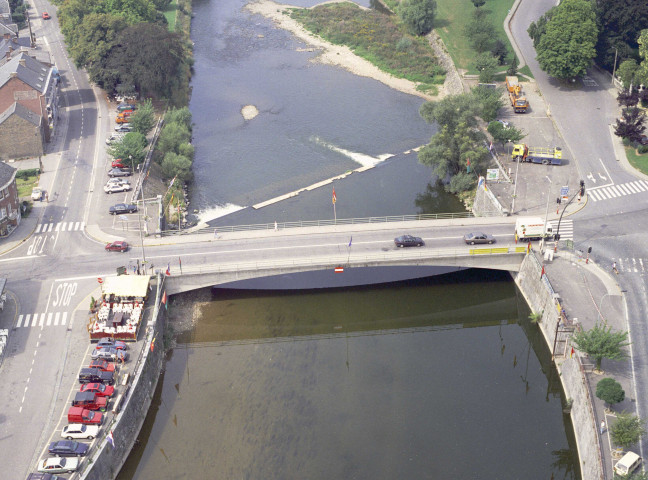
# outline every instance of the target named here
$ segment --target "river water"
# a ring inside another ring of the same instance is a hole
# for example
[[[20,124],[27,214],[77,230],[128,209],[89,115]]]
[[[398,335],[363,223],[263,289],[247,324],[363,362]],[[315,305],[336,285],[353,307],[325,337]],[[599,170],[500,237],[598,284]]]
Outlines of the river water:
[[[170,354],[138,443],[118,478],[122,480],[159,478],[288,479],[415,479],[420,478],[521,479],[580,478],[569,417],[562,414],[560,384],[551,366],[549,352],[536,327],[528,322],[529,310],[507,273],[469,270],[437,277],[370,287],[295,292],[220,290],[202,308],[195,328],[180,337],[178,347]],[[332,218],[330,185],[257,210],[249,206],[358,167],[357,159],[394,155],[373,169],[335,182],[338,218],[460,211],[461,205],[435,185],[428,169],[417,164],[416,155],[402,153],[427,142],[435,130],[417,115],[422,99],[396,92],[373,80],[357,77],[341,69],[309,62],[315,53],[262,18],[245,12],[242,0],[196,0],[194,6],[195,71],[191,108],[195,124],[196,180],[190,193],[203,218],[221,225]],[[255,105],[261,114],[246,122],[239,111],[245,105]]]

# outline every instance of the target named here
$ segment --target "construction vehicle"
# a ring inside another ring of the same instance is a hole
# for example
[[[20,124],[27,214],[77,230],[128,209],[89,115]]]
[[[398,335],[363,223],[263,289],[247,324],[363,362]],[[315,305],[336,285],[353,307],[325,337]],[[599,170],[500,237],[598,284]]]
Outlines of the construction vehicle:
[[[516,220],[515,235],[516,240],[528,241],[552,238],[553,236],[553,229],[551,225],[545,223],[545,221],[538,217],[523,217]]]
[[[520,162],[528,162],[537,164],[552,165],[561,165],[562,151],[560,147],[548,148],[530,148],[525,144],[517,144],[513,146],[512,155],[512,160]]]
[[[515,113],[524,113],[527,111],[529,104],[525,97],[522,96],[522,90],[520,85],[516,76],[506,76],[506,85],[509,98],[512,106]]]

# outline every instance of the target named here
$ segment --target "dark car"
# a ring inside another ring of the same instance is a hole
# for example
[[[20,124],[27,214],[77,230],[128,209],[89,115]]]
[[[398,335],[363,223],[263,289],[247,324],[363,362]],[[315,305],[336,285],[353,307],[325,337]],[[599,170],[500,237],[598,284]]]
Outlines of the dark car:
[[[122,252],[122,253],[127,251],[129,247],[129,244],[125,241],[116,241],[110,243],[105,246],[105,250],[108,251],[115,251]]]
[[[642,145],[648,145],[648,136],[644,135],[639,139],[639,143]]]
[[[74,398],[71,403],[71,406],[75,406],[82,407],[89,410],[99,410],[103,412],[107,409],[108,398],[100,396],[93,392],[77,392]]]
[[[122,362],[126,362],[128,359],[128,353],[120,349],[113,347],[105,347],[91,352],[91,359],[104,359],[108,361]]]
[[[66,440],[63,440],[50,443],[48,451],[50,455],[61,456],[61,457],[72,456],[78,456],[76,457],[84,456],[88,453],[89,445],[75,441]]]
[[[112,168],[112,169],[108,171],[109,178],[110,177],[120,177],[131,176],[132,174],[131,170],[128,168]]]
[[[78,379],[80,384],[89,383],[102,383],[108,385],[113,385],[114,381],[114,376],[113,372],[105,372],[95,368],[82,368],[79,374]]]
[[[419,246],[419,247],[424,245],[424,242],[422,238],[409,235],[403,235],[395,238],[394,241],[395,245],[400,248],[405,247]]]
[[[473,232],[465,234],[463,238],[466,244],[472,244],[470,245],[479,244],[491,244],[495,242],[495,238],[491,235],[480,232]]]
[[[30,473],[28,477],[27,476],[27,480],[65,480],[65,478],[60,476],[55,475],[48,473]]]
[[[127,350],[127,346],[125,342],[119,340],[115,340],[110,337],[102,337],[97,343],[95,349],[98,350],[102,348],[109,347],[113,347],[120,350]]]
[[[80,386],[80,392],[91,392],[104,397],[111,397],[114,393],[114,387],[109,385],[105,385],[101,383],[89,383]],[[107,364],[114,367],[114,365],[110,363]]]
[[[137,206],[133,204],[127,204],[122,203],[109,207],[109,213],[112,215],[122,214],[135,213],[137,212]]]
[[[136,106],[132,104],[126,103],[120,103],[117,107],[117,111],[119,112],[131,110],[132,111],[136,109]]]

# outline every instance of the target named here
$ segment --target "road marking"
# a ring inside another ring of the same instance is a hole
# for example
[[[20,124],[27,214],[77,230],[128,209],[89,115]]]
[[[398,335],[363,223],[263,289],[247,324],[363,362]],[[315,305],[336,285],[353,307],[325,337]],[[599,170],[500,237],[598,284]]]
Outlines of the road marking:
[[[621,184],[596,187],[587,190],[590,197],[594,202],[630,195],[641,193],[648,191],[648,181],[641,180]]]
[[[42,327],[57,326],[66,326],[67,320],[68,312],[49,312],[47,313],[24,314],[19,315],[17,325],[16,323],[16,328],[28,328],[38,326]],[[32,320],[30,325],[30,319]]]

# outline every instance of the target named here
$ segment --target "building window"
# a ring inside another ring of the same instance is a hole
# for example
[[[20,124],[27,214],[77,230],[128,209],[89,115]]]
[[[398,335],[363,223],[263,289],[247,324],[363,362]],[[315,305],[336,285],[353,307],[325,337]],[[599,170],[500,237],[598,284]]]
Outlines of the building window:
[[[7,214],[6,207],[5,209],[4,207],[0,209],[0,221],[5,220],[7,216]]]

